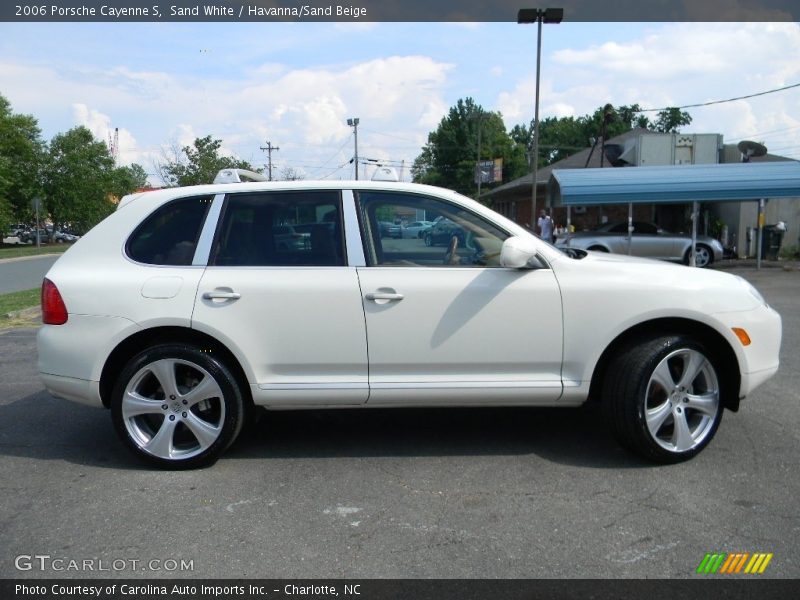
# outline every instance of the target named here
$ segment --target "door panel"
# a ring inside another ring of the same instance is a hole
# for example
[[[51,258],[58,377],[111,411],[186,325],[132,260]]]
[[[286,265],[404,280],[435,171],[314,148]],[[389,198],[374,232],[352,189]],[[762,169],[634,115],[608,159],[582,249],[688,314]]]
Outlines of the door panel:
[[[500,268],[392,267],[366,267],[358,269],[366,316],[370,366],[370,404],[415,403],[529,403],[553,401],[561,395],[562,326],[560,291],[551,270],[516,270]]]
[[[355,404],[365,402],[368,394],[366,336],[361,298],[355,268],[267,268],[209,267],[201,280],[193,317],[193,326],[203,330],[209,330],[230,340],[249,364],[259,389],[264,391],[264,403],[284,404],[289,403]],[[205,294],[223,295],[218,292],[238,294],[239,298],[206,299]]]
[[[230,194],[226,199],[207,268],[200,282],[192,325],[225,341],[236,351],[248,374],[256,403],[280,406],[300,404],[363,404],[368,396],[366,332],[356,268],[346,266],[345,233],[343,229],[344,206],[337,190],[302,190],[298,191],[248,192]],[[351,197],[348,209],[352,214]]]

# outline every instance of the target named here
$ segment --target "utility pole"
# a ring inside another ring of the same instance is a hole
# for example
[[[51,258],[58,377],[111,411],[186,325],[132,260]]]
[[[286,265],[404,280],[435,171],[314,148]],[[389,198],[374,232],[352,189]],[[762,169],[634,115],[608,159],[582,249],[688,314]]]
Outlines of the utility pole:
[[[477,116],[478,122],[477,154],[476,166],[477,184],[477,199],[479,200],[481,193],[481,188],[483,173],[481,167],[481,152],[482,148],[481,145],[482,131],[483,113],[481,110]]]
[[[272,151],[278,151],[280,148],[276,146],[272,146],[271,142],[267,141],[265,147],[260,147],[261,151],[266,151],[268,154],[268,177],[269,181],[272,181]]]
[[[358,126],[360,121],[359,118],[348,118],[347,121],[348,126],[354,127],[354,154],[355,176],[355,180],[359,180],[358,171],[358,165],[359,161],[358,154],[358,139],[357,134]]]
[[[536,207],[539,151],[539,96],[541,61],[541,50],[542,24],[557,24],[562,21],[564,12],[562,8],[548,8],[544,9],[520,9],[518,13],[518,24],[537,23],[536,79],[532,153],[533,154],[532,167],[531,227],[535,230],[536,220]]]

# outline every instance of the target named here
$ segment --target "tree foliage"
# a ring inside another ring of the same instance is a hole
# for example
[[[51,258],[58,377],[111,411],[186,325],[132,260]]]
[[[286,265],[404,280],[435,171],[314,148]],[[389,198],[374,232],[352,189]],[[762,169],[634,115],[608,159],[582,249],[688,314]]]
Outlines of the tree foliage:
[[[456,103],[442,120],[436,130],[429,134],[428,141],[412,167],[413,181],[446,187],[467,194],[475,193],[474,171],[477,154],[477,126],[480,121],[482,128],[481,159],[502,157],[504,161],[503,181],[514,179],[529,172],[533,137],[533,123],[516,125],[507,134],[500,114],[485,111],[470,98]],[[604,126],[606,140],[638,127],[660,132],[678,132],[680,127],[691,123],[692,118],[687,112],[672,108],[659,112],[653,122],[646,116],[638,104],[615,107],[607,104],[584,116],[548,117],[541,119],[539,125],[540,141],[538,151],[540,167],[554,163],[591,146],[594,140],[602,137]]]
[[[41,167],[45,152],[45,147],[37,121],[33,116],[13,113],[11,106],[7,99],[0,94],[0,231],[4,232],[13,220],[22,220],[30,214],[31,200],[41,192],[40,179]]]
[[[130,182],[123,181],[125,168],[117,169],[106,144],[95,139],[87,128],[79,126],[54,137],[50,145],[44,177],[45,206],[54,225],[58,227],[68,223],[75,228],[83,231],[87,230],[114,211],[112,196],[132,192]]]
[[[213,138],[209,135],[202,138],[196,138],[191,146],[185,146],[178,151],[174,148],[165,156],[165,160],[157,165],[158,173],[166,186],[180,186],[210,184],[220,170],[228,168],[239,168],[253,170],[252,166],[247,162],[236,158],[220,155],[222,140]]]
[[[292,167],[288,166],[281,169],[279,179],[285,181],[297,181],[306,179],[305,175],[300,171]]]
[[[145,188],[148,184],[148,177],[147,173],[143,167],[136,163],[116,168],[112,175],[112,187],[111,191],[114,196],[119,198],[140,188]]]
[[[602,137],[604,124],[606,139],[610,139],[638,127],[664,133],[677,132],[679,127],[690,124],[693,118],[686,112],[675,109],[669,109],[658,113],[656,120],[652,121],[642,113],[641,107],[637,104],[614,107],[608,104],[596,109],[592,114],[578,117],[548,117],[540,121],[539,165],[545,166],[563,159],[585,148],[590,147],[595,139]],[[533,123],[529,127],[517,126],[511,135],[521,142],[530,145],[532,138]]]
[[[470,97],[457,102],[442,120],[436,130],[429,134],[428,141],[415,161],[412,170],[414,181],[448,188],[467,195],[475,195],[477,190],[474,182],[475,166],[478,154],[478,140],[480,127],[480,156],[481,160],[503,158],[503,180],[508,181],[526,173],[525,147],[516,143],[508,133],[500,113],[486,111]]]

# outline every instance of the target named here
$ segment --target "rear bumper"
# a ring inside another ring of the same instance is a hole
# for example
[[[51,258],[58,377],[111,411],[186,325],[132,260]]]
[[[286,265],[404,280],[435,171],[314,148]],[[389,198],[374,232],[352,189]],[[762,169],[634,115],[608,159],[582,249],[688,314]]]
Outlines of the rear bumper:
[[[112,317],[70,314],[67,322],[63,325],[45,325],[40,328],[37,337],[38,361],[38,371],[47,390],[55,396],[93,406],[102,406],[99,390],[99,383],[103,367],[110,353],[122,339],[139,330],[138,326],[128,319]]]
[[[100,395],[98,382],[45,373],[40,373],[40,377],[45,386],[46,390],[55,397],[77,402],[85,405],[103,408],[103,404]]]

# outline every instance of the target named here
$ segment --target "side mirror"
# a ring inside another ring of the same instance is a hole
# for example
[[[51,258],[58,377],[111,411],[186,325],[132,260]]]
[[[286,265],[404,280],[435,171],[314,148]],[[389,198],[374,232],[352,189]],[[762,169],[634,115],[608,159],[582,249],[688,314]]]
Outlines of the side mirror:
[[[537,252],[537,248],[535,242],[517,236],[506,239],[501,248],[500,262],[502,267],[515,269],[536,268],[541,268],[542,265],[536,256]]]

